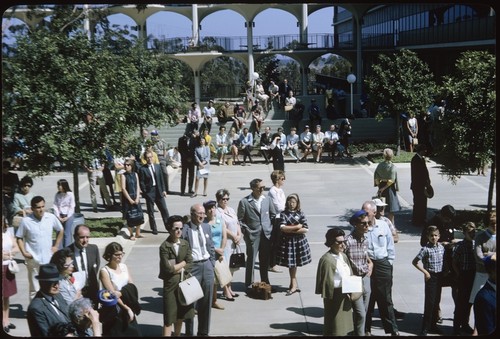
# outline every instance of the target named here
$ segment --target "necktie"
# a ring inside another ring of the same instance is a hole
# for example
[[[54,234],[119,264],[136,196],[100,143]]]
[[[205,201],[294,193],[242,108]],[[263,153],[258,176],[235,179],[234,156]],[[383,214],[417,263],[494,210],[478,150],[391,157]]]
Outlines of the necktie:
[[[155,177],[154,166],[152,165],[150,165],[150,171],[151,173],[153,186],[156,186]]]
[[[201,250],[201,252],[204,260],[205,254],[205,248],[203,240],[203,232],[200,225],[199,227],[198,225],[198,238]]]
[[[85,253],[83,249],[80,250],[81,264],[81,269],[82,271],[86,271],[85,263],[84,258]]]

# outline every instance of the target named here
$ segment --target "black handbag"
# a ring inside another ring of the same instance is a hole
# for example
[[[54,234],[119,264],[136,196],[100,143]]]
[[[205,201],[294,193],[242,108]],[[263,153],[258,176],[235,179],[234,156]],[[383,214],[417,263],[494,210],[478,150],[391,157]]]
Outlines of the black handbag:
[[[127,211],[126,215],[127,225],[132,226],[138,226],[144,223],[144,217],[142,209],[140,205],[131,205]]]
[[[246,263],[245,258],[245,254],[241,252],[239,246],[237,246],[233,251],[233,252],[230,257],[229,266],[229,267],[234,269],[239,268],[244,268]]]

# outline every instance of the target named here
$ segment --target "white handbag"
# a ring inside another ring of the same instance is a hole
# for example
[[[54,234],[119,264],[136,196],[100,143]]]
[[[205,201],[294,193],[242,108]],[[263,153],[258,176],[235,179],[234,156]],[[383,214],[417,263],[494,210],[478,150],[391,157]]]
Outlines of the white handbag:
[[[184,269],[182,269],[181,274],[181,281],[179,284],[179,297],[181,305],[189,305],[202,298],[203,298],[204,294],[200,284],[196,278],[196,277],[192,276],[184,280]]]
[[[216,277],[221,287],[221,288],[225,286],[231,282],[232,280],[232,274],[229,267],[228,263],[223,259],[222,261],[217,260],[216,259],[214,268]]]
[[[20,270],[20,268],[18,264],[15,260],[11,259],[9,262],[8,266],[8,270],[12,273],[14,274],[19,272]]]

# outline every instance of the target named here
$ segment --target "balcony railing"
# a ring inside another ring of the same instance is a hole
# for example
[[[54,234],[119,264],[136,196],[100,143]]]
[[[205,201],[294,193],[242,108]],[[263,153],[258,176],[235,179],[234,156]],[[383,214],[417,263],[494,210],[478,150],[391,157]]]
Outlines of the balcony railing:
[[[370,33],[362,34],[362,48],[388,49],[398,47],[439,44],[450,42],[456,43],[486,40],[494,40],[496,32],[496,17],[488,17],[430,27],[410,31],[378,33]],[[306,42],[301,42],[299,35],[279,35],[257,36],[252,38],[253,51],[267,51],[274,52],[294,50],[329,50],[333,51],[351,50],[355,48],[352,32],[337,34],[309,34]],[[236,37],[205,37],[194,47],[189,38],[153,39],[150,48],[169,54],[196,51],[244,52],[248,51],[248,43],[246,35]]]

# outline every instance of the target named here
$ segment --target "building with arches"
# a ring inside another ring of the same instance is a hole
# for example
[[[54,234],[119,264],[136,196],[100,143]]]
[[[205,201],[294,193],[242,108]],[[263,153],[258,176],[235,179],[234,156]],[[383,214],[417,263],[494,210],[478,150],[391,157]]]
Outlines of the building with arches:
[[[134,21],[138,36],[145,43],[147,48],[155,48],[188,65],[193,70],[195,101],[200,103],[201,95],[200,72],[208,61],[223,56],[229,56],[242,61],[247,67],[249,81],[253,81],[255,63],[265,56],[276,54],[287,56],[298,62],[301,76],[299,93],[307,95],[309,67],[313,61],[325,54],[336,54],[348,60],[356,77],[352,92],[359,98],[363,90],[362,86],[364,78],[379,53],[390,53],[402,48],[414,50],[430,67],[432,72],[437,75],[446,74],[461,52],[472,49],[494,51],[496,46],[496,14],[492,8],[484,4],[416,3],[393,4],[363,3],[277,3],[273,4],[222,3],[218,4],[187,4],[97,5],[81,5],[81,11],[106,9],[110,16],[119,13],[128,16]],[[246,36],[244,41],[239,37],[213,37],[210,44],[202,41],[200,32],[202,20],[221,10],[234,11],[240,15],[246,28]],[[191,36],[170,38],[153,37],[148,43],[147,19],[162,11],[177,13],[191,20]],[[255,19],[260,13],[271,8],[286,11],[297,20],[297,33],[290,35],[254,36]],[[332,7],[332,31],[321,34],[308,34],[309,18],[312,13],[327,7]],[[5,11],[4,18],[15,17],[32,26],[41,22],[44,16],[29,16],[26,6],[17,6]],[[85,29],[92,35],[95,23],[86,20]],[[51,13],[50,6],[41,5],[41,9],[48,17]]]

